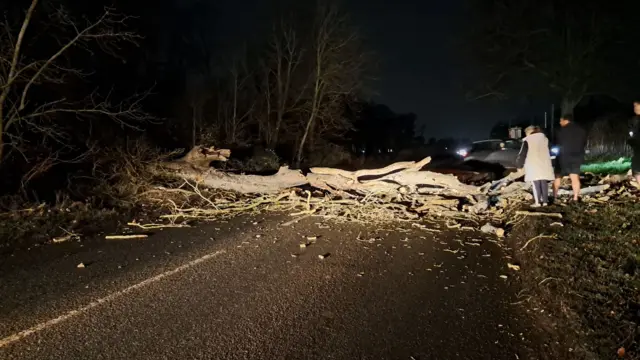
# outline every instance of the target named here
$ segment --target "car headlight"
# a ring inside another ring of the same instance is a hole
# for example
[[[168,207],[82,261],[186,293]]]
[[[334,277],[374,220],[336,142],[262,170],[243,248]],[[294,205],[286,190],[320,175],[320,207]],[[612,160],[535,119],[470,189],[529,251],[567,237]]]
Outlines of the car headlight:
[[[559,149],[556,145],[556,147],[552,147],[551,149],[551,153],[555,155],[557,155],[559,153]]]
[[[463,157],[466,157],[468,154],[468,150],[464,149],[459,149],[455,152],[459,155]]]

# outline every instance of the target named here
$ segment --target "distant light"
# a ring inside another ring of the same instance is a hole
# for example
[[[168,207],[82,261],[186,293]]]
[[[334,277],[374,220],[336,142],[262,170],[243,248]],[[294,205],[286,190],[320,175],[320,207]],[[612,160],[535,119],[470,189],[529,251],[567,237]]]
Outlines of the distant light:
[[[554,155],[558,155],[559,151],[559,149],[556,145],[556,147],[552,147],[551,150],[551,151]]]
[[[633,131],[630,131],[629,134],[630,137],[633,137],[634,134]]]
[[[468,154],[468,150],[466,149],[460,149],[456,151],[457,154],[463,157],[466,157]]]

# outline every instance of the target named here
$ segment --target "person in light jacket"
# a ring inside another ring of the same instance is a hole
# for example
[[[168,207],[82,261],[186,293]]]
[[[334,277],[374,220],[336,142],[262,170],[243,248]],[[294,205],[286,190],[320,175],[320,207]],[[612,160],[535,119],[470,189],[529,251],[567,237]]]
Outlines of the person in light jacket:
[[[545,134],[536,126],[530,126],[525,129],[526,136],[523,140],[523,143],[517,159],[518,168],[523,168],[525,173],[525,181],[532,183],[532,190],[534,197],[534,206],[546,206],[549,201],[549,182],[555,179],[550,152],[549,141]]]

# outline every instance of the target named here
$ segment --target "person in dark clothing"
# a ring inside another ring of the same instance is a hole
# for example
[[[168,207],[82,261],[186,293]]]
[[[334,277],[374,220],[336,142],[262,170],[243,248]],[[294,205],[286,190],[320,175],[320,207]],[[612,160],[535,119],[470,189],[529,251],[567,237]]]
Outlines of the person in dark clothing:
[[[633,102],[635,115],[632,119],[629,134],[629,139],[626,141],[633,151],[632,161],[631,166],[632,174],[638,183],[640,183],[640,98]]]
[[[585,148],[587,140],[587,133],[582,127],[574,123],[572,115],[563,115],[560,120],[561,127],[558,132],[556,138],[556,142],[559,150],[556,161],[555,173],[556,177],[553,184],[553,193],[555,199],[557,197],[561,182],[562,177],[569,176],[571,180],[574,201],[578,201],[581,188],[580,179],[580,169],[584,161]]]

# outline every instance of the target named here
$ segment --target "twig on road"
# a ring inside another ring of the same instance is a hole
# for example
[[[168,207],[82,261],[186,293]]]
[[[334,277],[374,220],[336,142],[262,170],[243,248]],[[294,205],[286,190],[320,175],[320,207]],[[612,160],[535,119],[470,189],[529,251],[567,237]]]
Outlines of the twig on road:
[[[139,239],[146,238],[149,236],[145,234],[132,234],[130,235],[109,235],[105,236],[105,239],[110,240],[120,240],[135,239]]]
[[[531,243],[536,240],[544,238],[555,238],[555,236],[551,235],[540,234],[528,240],[520,250],[521,251],[522,251]]]
[[[563,218],[562,214],[558,213],[550,213],[540,212],[520,211],[516,211],[515,215],[518,216],[518,215],[525,216],[534,216],[549,217],[561,219]]]

